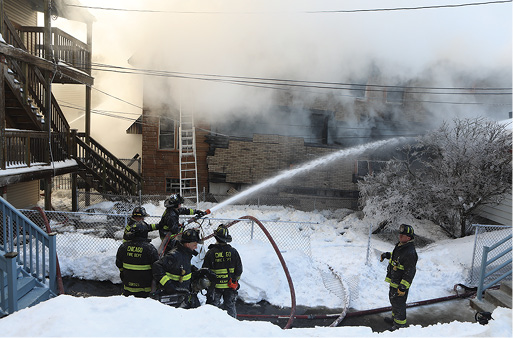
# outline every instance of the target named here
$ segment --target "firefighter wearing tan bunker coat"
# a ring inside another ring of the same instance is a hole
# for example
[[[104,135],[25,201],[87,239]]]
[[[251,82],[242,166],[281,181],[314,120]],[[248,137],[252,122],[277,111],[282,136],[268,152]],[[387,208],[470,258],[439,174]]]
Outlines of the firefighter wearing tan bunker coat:
[[[242,262],[238,251],[229,244],[232,240],[227,228],[224,224],[220,224],[213,234],[216,239],[216,243],[209,245],[208,250],[204,258],[202,268],[208,268],[216,274],[216,279],[215,284],[210,287],[207,293],[207,303],[226,310],[229,315],[235,318],[237,317],[235,302],[237,298],[237,291],[239,287],[238,281],[243,271]],[[221,305],[221,297],[223,303]]]
[[[412,226],[405,224],[401,224],[399,231],[399,241],[394,248],[392,252],[386,252],[381,254],[381,262],[385,259],[389,259],[385,281],[390,284],[389,293],[389,298],[392,308],[392,317],[384,318],[387,323],[392,324],[391,331],[407,326],[406,321],[406,303],[409,290],[416,272],[416,266],[418,258],[414,243],[414,231]]]

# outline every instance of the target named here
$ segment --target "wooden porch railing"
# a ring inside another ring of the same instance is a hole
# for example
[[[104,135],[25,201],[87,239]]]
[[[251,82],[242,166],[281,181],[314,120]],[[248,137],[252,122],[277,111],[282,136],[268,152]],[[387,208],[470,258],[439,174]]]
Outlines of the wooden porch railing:
[[[58,28],[51,28],[52,40],[53,58],[63,62],[75,68],[85,72],[89,75],[91,75],[90,68],[90,47],[85,43],[79,40]],[[24,26],[17,26],[15,27],[25,46],[27,51],[34,55],[45,58],[44,37],[44,27]]]
[[[3,142],[1,151],[4,156],[1,156],[1,169],[17,168],[22,167],[29,167],[35,165],[41,165],[50,164],[51,161],[63,161],[71,158],[71,144],[69,141],[70,134],[52,133],[51,149],[52,148],[51,157],[47,156],[49,144],[48,139],[48,133],[43,131],[18,131],[6,130],[5,142]]]

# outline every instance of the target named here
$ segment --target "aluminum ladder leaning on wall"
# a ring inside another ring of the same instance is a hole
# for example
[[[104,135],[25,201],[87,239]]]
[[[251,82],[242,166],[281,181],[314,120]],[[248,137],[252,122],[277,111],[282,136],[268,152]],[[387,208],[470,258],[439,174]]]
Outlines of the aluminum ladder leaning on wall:
[[[180,102],[180,115],[179,138],[180,185],[180,193],[184,198],[192,200],[196,205],[196,209],[198,206],[199,200],[198,189],[196,147],[196,142],[193,111],[189,106],[186,110]],[[193,100],[189,100],[190,103]]]

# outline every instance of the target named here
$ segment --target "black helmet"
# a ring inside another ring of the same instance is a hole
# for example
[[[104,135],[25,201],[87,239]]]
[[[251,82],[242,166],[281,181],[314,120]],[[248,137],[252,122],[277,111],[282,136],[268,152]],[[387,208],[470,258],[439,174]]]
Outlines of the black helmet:
[[[143,221],[138,221],[133,224],[130,227],[127,234],[127,239],[132,240],[138,238],[143,239],[147,239],[148,235],[148,230],[146,226]]]
[[[414,237],[414,230],[412,226],[405,224],[401,224],[399,229],[399,233],[403,235],[406,235],[413,239]]]
[[[165,200],[164,205],[166,208],[170,207],[177,208],[180,203],[181,205],[184,201],[184,199],[180,194],[176,193],[177,194],[172,194],[170,197]]]
[[[135,207],[132,212],[132,217],[145,217],[149,216],[146,211],[144,207]]]
[[[183,243],[187,243],[196,242],[199,244],[203,244],[203,240],[201,240],[199,230],[195,229],[187,229],[189,230],[185,230],[181,236],[181,238],[180,242]]]
[[[214,237],[220,242],[227,243],[232,241],[232,237],[229,234],[228,229],[224,224],[220,224],[214,233]]]

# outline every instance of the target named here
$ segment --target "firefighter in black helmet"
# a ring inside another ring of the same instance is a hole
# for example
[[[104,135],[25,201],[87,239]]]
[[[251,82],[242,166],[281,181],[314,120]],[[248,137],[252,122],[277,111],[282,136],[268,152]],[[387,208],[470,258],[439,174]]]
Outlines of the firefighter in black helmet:
[[[191,281],[193,270],[191,263],[191,258],[199,253],[196,250],[198,244],[204,243],[200,238],[199,230],[195,229],[188,229],[183,232],[179,243],[163,257],[153,264],[153,276],[159,287],[159,300],[162,302],[172,306],[187,308],[199,306],[196,294],[191,292]]]
[[[148,236],[148,232],[153,231],[158,229],[158,224],[149,224],[144,221],[145,217],[149,216],[144,207],[135,207],[132,212],[131,216],[127,223],[124,230],[123,239],[125,241],[130,240],[133,233],[132,228],[137,222],[142,222],[145,226],[146,231],[145,232],[145,238],[149,237]]]
[[[130,231],[130,240],[123,243],[118,249],[115,263],[120,271],[120,275],[123,285],[123,289],[122,294],[126,296],[132,295],[140,298],[148,297],[150,293],[153,279],[152,269],[152,265],[158,258],[158,253],[156,248],[152,245],[147,237],[147,229],[144,221],[138,221],[131,226]]]
[[[184,198],[179,194],[173,194],[164,201],[165,210],[158,225],[159,233],[161,240],[163,240],[167,233],[170,232],[174,235],[179,234],[182,229],[182,226],[179,221],[179,215],[195,215],[199,218],[207,214],[204,211],[181,207],[181,205],[184,201]],[[168,245],[167,248],[169,249],[173,247]]]
[[[216,275],[216,283],[210,287],[207,293],[207,303],[225,309],[230,316],[237,318],[236,306],[237,292],[239,288],[239,280],[243,271],[242,262],[238,251],[229,244],[232,240],[227,227],[221,223],[213,234],[216,239],[216,243],[209,245],[202,267],[212,270]],[[221,298],[223,303],[221,306]]]
[[[381,254],[381,262],[385,259],[389,259],[389,263],[387,269],[387,273],[385,281],[390,284],[389,293],[389,298],[392,308],[392,317],[384,318],[387,323],[392,324],[391,331],[407,326],[406,317],[406,303],[409,290],[416,272],[416,266],[418,258],[414,243],[414,231],[412,226],[405,224],[401,224],[399,230],[399,240],[392,252],[386,252]]]

